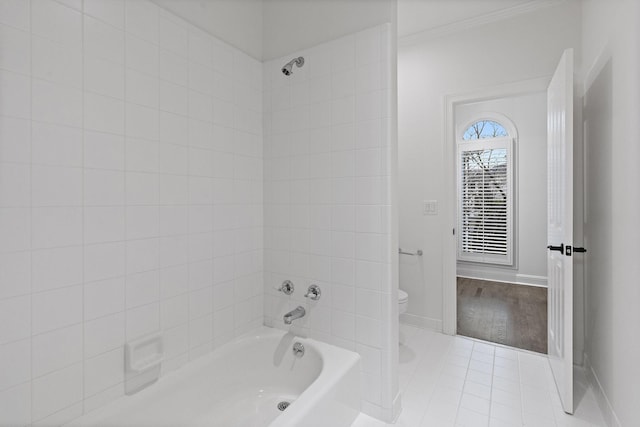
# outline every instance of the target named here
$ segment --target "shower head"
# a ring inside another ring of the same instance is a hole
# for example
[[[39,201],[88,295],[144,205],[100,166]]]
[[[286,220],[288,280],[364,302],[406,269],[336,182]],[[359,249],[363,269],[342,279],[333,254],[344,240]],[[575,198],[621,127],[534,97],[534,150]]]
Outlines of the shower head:
[[[293,71],[292,70],[294,62],[298,69],[304,65],[304,58],[302,57],[298,57],[291,60],[291,61],[284,65],[281,71],[287,76],[291,75]]]

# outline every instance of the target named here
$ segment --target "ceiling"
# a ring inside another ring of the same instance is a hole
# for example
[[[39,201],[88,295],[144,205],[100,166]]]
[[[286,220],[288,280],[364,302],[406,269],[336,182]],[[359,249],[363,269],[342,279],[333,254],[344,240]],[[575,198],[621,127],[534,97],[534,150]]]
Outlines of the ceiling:
[[[396,0],[264,0],[263,7],[263,59],[270,59],[276,58],[332,40],[394,20],[396,11]]]
[[[547,3],[551,0],[155,0],[156,3],[208,32],[258,59],[266,60],[313,45],[393,19],[395,5],[397,1],[398,36],[403,37],[449,26],[455,23],[483,17],[526,4]]]
[[[154,0],[155,3],[212,35],[239,49],[257,59],[262,59],[263,5],[263,0]]]
[[[398,36],[402,37],[447,26],[459,22],[481,17],[528,3],[532,4],[537,0],[398,0]]]

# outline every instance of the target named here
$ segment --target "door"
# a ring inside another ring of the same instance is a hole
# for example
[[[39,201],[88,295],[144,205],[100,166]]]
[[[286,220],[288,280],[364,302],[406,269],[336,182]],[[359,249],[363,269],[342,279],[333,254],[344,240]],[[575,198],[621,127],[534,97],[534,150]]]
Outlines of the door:
[[[572,259],[573,223],[573,49],[568,49],[564,53],[547,90],[547,130],[548,196],[547,235],[548,253],[547,258],[548,280],[548,357],[564,411],[573,414],[573,264]]]

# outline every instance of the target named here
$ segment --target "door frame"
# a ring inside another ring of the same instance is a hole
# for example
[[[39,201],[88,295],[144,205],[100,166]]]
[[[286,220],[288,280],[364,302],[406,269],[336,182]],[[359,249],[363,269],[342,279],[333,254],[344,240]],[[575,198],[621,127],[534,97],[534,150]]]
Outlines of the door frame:
[[[445,95],[443,99],[444,118],[443,123],[443,158],[445,186],[445,192],[443,198],[443,217],[442,252],[443,256],[442,275],[443,279],[442,306],[442,332],[449,335],[457,335],[456,274],[457,239],[453,232],[457,227],[456,141],[455,109],[457,105],[494,99],[545,92],[553,76],[549,76],[485,88],[459,94]]]

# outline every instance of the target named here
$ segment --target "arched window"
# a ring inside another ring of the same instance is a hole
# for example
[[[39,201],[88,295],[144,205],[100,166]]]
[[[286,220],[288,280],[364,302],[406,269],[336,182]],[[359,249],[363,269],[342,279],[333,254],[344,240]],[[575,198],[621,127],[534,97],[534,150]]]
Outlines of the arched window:
[[[513,164],[512,155],[513,137],[507,129],[516,129],[512,126],[506,126],[502,124],[506,120],[478,119],[462,129],[458,142],[458,260],[494,264],[513,265],[513,226],[512,222],[513,200]]]

